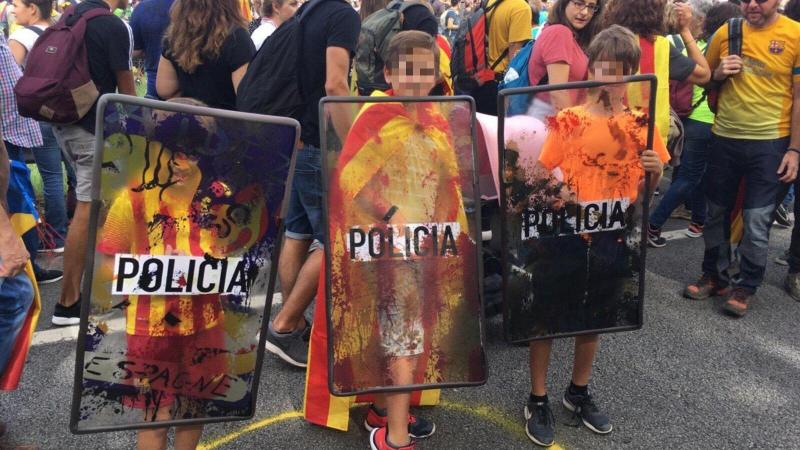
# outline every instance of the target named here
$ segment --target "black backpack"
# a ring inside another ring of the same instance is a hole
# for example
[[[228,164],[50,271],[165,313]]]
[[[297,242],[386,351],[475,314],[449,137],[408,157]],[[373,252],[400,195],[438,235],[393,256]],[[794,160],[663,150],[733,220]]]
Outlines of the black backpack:
[[[300,60],[297,55],[302,54],[302,32],[304,20],[318,4],[327,0],[311,0],[302,6],[292,18],[286,21],[267,39],[251,61],[245,74],[238,87],[236,103],[237,111],[294,118],[300,120],[306,103],[299,82]]]

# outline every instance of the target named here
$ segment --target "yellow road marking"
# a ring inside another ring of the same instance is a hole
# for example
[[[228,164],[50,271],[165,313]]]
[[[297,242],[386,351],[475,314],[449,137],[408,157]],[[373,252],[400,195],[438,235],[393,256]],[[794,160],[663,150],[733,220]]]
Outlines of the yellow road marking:
[[[199,450],[212,450],[237,439],[241,436],[272,425],[292,419],[304,417],[302,411],[288,411],[266,418],[223,436],[214,440],[202,443],[196,448]]]
[[[486,420],[498,426],[507,432],[527,441],[527,437],[519,422],[514,420],[507,414],[497,409],[482,405],[472,405],[442,400],[438,407],[472,415]],[[293,419],[298,419],[303,417],[302,411],[292,411],[284,412],[261,420],[215,439],[201,443],[196,449],[201,450],[212,450],[233,441],[246,434],[283,422]],[[549,450],[565,450],[560,445],[554,444]],[[350,409],[360,406],[354,404]]]

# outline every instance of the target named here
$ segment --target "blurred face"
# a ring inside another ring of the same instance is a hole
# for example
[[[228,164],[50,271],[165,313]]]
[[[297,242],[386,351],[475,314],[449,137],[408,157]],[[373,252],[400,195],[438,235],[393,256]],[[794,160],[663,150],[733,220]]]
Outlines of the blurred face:
[[[419,48],[414,48],[407,54],[401,54],[397,68],[390,71],[385,69],[384,74],[386,79],[392,87],[395,95],[400,96],[427,96],[436,84],[436,71],[434,55],[431,50]]]
[[[299,7],[299,0],[285,0],[283,4],[279,6],[277,2],[274,2],[273,5],[275,16],[280,22],[284,22],[293,16]]]
[[[780,1],[778,0],[742,0],[740,7],[744,17],[748,23],[755,27],[761,27],[767,25],[777,14]]]
[[[622,81],[625,75],[624,66],[621,62],[615,61],[594,61],[589,71],[588,80],[604,82],[618,82]],[[627,85],[623,84],[610,85],[604,86],[600,89],[615,97],[623,97],[627,90]]]
[[[20,0],[13,0],[13,11],[16,18],[16,23],[22,26],[26,26],[34,24],[38,19],[38,9],[34,4],[26,5]]]
[[[567,19],[574,30],[581,30],[587,26],[591,21],[597,9],[599,8],[597,0],[569,0],[565,10],[565,14]]]

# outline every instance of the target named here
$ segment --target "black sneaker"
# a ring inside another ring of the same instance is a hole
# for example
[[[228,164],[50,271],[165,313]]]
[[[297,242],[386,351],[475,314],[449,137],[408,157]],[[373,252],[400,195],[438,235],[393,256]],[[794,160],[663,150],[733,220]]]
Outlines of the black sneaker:
[[[788,209],[783,205],[779,205],[776,209],[773,215],[774,224],[779,227],[784,228],[788,228],[792,227],[793,223],[789,215]]]
[[[59,281],[63,279],[63,272],[59,270],[54,270],[38,269],[35,273],[37,284],[41,285],[53,283]]]
[[[81,298],[79,298],[73,305],[66,307],[56,302],[54,313],[51,320],[52,324],[58,326],[71,326],[78,325],[80,321]]]
[[[648,245],[655,248],[661,248],[666,246],[667,242],[666,238],[662,237],[660,228],[655,228],[648,226],[648,234],[647,232]]]
[[[296,367],[307,368],[307,359],[310,331],[310,325],[306,324],[305,328],[289,333],[278,333],[273,328],[273,324],[270,322],[267,335],[265,349],[276,355],[286,362]]]
[[[564,394],[562,402],[564,407],[575,414],[576,418],[580,418],[584,425],[592,431],[599,434],[607,434],[614,430],[607,416],[599,411],[590,394],[572,394],[568,387]]]
[[[555,420],[551,409],[548,402],[533,402],[529,400],[524,411],[524,416],[526,420],[526,425],[525,430],[528,437],[536,444],[540,446],[548,447],[554,444],[554,436]]]

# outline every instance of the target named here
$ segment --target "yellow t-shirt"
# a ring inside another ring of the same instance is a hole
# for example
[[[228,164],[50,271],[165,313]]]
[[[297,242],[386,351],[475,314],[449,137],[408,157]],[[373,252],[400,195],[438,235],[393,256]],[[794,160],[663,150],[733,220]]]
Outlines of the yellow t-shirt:
[[[743,25],[742,55],[744,66],[741,73],[731,77],[722,85],[718,105],[718,110],[712,130],[715,134],[730,138],[766,140],[790,136],[793,84],[800,83],[800,23],[781,15],[776,22],[766,28],[758,29],[752,27],[745,21]],[[706,56],[712,71],[719,65],[722,58],[728,55],[728,24],[721,26],[709,45]]]
[[[531,39],[532,10],[525,0],[501,0],[500,4],[487,14],[489,42],[488,61],[490,66],[494,64],[511,43],[527,41]],[[510,61],[507,55],[493,70],[497,73],[504,73]],[[493,4],[499,0],[488,0],[487,8]]]

